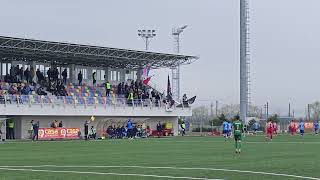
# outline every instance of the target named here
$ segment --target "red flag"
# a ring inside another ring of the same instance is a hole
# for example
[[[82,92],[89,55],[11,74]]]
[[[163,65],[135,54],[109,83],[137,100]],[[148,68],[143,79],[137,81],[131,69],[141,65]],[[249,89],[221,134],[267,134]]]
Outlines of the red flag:
[[[144,85],[148,85],[148,84],[151,79],[151,77],[149,77],[145,79],[144,78],[143,83]]]

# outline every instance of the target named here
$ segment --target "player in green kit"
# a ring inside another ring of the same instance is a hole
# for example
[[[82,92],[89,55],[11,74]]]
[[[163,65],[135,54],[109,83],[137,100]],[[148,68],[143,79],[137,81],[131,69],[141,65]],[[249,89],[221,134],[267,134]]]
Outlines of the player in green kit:
[[[235,143],[236,153],[240,153],[241,151],[241,142],[243,130],[243,123],[240,121],[240,117],[238,116],[234,117],[237,119],[233,122],[234,133]]]

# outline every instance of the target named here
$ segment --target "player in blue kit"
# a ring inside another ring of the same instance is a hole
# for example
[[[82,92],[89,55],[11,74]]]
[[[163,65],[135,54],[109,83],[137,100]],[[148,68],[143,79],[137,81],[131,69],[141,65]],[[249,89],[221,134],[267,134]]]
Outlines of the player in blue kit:
[[[303,137],[305,132],[305,125],[303,121],[301,119],[299,125],[300,133],[301,137]]]
[[[223,133],[225,140],[228,138],[228,129],[229,123],[226,121],[224,121],[223,124]]]
[[[232,121],[228,122],[228,137],[231,138],[232,134]]]
[[[319,123],[316,119],[314,122],[314,130],[316,135],[318,135],[319,131]]]

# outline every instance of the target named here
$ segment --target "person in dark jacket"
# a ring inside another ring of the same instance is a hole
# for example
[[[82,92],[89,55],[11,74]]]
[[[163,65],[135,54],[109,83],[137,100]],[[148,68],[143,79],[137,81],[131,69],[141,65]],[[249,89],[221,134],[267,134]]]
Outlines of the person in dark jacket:
[[[93,82],[93,86],[97,85],[96,84],[96,72],[93,72],[92,77]]]
[[[39,120],[37,123],[33,123],[32,125],[33,129],[33,136],[32,140],[35,141],[35,140],[38,141],[38,137],[39,125]]]
[[[47,75],[50,82],[52,79],[52,71],[50,67],[47,72]]]
[[[80,86],[82,85],[83,76],[81,70],[78,74],[79,87]]]
[[[30,76],[31,76],[29,68],[27,68],[24,72],[24,77],[25,79],[29,84],[30,80]]]
[[[90,121],[85,121],[84,128],[85,140],[88,140],[88,136],[89,128],[88,130],[89,122]]]
[[[58,68],[54,68],[56,69],[53,69],[53,77],[54,81],[56,81],[57,82],[59,78],[59,72]]]
[[[61,120],[58,125],[59,128],[63,128],[63,122]]]
[[[36,72],[37,81],[40,85],[40,81],[41,77],[40,78],[41,74],[40,76],[41,73],[39,69],[37,69]]]
[[[129,119],[127,123],[128,135],[128,137],[129,139],[133,139],[133,125],[130,119]]]
[[[160,137],[161,135],[162,137],[162,126],[160,122],[160,120],[157,125],[157,134],[159,139]]]
[[[63,83],[66,84],[67,80],[67,69],[64,69],[64,70],[61,75],[62,75],[63,79]]]

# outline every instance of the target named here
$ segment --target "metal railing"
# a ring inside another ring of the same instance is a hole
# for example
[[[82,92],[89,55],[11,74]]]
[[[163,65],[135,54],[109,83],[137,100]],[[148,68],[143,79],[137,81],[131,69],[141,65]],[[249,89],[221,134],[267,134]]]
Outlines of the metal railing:
[[[6,107],[9,105],[15,105],[18,107],[23,106],[23,107],[27,106],[31,107],[35,105],[40,105],[41,107],[50,106],[54,107],[57,106],[63,107],[66,106],[74,106],[74,108],[79,107],[103,107],[108,108],[106,107],[124,108],[128,107],[135,108],[164,108],[168,111],[176,110],[174,109],[179,108],[183,108],[181,109],[188,108],[183,104],[179,106],[175,104],[169,108],[169,104],[163,102],[162,99],[158,100],[152,99],[154,100],[148,99],[137,99],[129,100],[126,98],[104,97],[93,97],[71,96],[55,96],[33,95],[4,95],[0,97],[0,103]],[[190,108],[190,106],[187,107]]]

